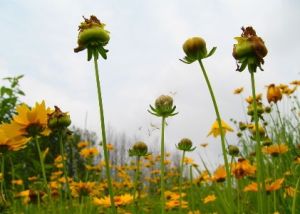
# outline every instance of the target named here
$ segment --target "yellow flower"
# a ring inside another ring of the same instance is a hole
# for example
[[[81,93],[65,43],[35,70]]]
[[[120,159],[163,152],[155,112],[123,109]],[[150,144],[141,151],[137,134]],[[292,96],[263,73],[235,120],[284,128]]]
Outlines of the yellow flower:
[[[252,104],[254,99],[253,98],[252,96],[248,96],[250,97],[246,98],[246,102],[249,102],[247,103]],[[260,102],[262,98],[262,94],[260,93],[256,95],[256,101],[259,102]]]
[[[218,121],[215,121],[212,126],[210,131],[207,136],[213,135],[215,137],[219,136],[221,134],[220,131]],[[225,136],[226,132],[226,131],[233,132],[234,130],[226,123],[222,120],[221,123],[223,130]]]
[[[171,201],[167,201],[166,204],[166,209],[172,209],[180,206],[180,201],[178,200],[169,200]],[[183,200],[182,201],[182,206],[180,207],[185,208],[189,207],[188,206],[188,202]]]
[[[98,149],[96,147],[93,147],[89,148],[85,148],[80,151],[80,155],[84,158],[87,158],[97,156],[99,153]]]
[[[30,109],[27,105],[23,104],[20,105],[16,107],[17,114],[13,117],[13,120],[12,124],[14,125],[21,131],[24,136],[28,136],[32,137],[38,135],[44,135],[46,136],[50,134],[50,130],[47,128],[48,120],[48,116],[51,112],[50,108],[46,108],[45,103],[43,100],[42,103],[36,103],[34,108]]]
[[[300,86],[300,80],[295,80],[290,83],[291,84],[296,86]]]
[[[21,179],[17,179],[19,180],[13,180],[10,182],[14,185],[23,185],[23,180]]]
[[[133,199],[133,196],[127,193],[126,194],[118,196],[114,196],[115,207],[116,206],[124,206],[129,204],[132,203]],[[111,202],[109,196],[105,196],[105,197],[98,199],[100,198],[96,198],[98,197],[93,198],[93,203],[96,205],[100,206],[109,207],[111,206]]]
[[[288,152],[289,149],[287,145],[285,144],[275,144],[265,147],[263,147],[262,152],[266,154],[269,154],[276,157],[277,156],[280,154],[284,154],[284,153]]]
[[[232,167],[232,173],[237,179],[244,178],[242,177],[247,176],[254,175],[256,171],[256,167],[251,165],[248,160],[240,158],[238,161],[238,163],[233,164]]]
[[[226,171],[224,167],[225,166],[219,166],[214,173],[213,177],[212,175],[212,180],[217,182],[221,182],[225,181],[226,177]]]
[[[292,89],[287,87],[288,88],[284,88],[282,91],[282,94],[284,94],[288,96],[292,94],[296,91],[297,87],[298,86],[293,87]]]
[[[203,199],[203,203],[206,204],[212,202],[216,200],[216,196],[213,194],[211,195],[209,195]]]
[[[238,88],[236,88],[233,93],[235,94],[239,94],[243,92],[244,88],[242,87]]]
[[[194,160],[191,158],[185,157],[183,161],[185,164],[194,164]]]
[[[88,141],[80,141],[77,145],[77,146],[79,149],[85,147],[86,147],[90,144],[89,143]]]
[[[29,142],[30,138],[27,138],[21,135],[21,133],[17,127],[11,124],[4,124],[0,125],[0,151],[4,152],[7,150],[12,151],[16,151],[26,147],[27,143]]]
[[[267,92],[267,99],[269,103],[273,102],[276,103],[282,99],[282,94],[280,88],[274,84],[270,84],[268,87]]]

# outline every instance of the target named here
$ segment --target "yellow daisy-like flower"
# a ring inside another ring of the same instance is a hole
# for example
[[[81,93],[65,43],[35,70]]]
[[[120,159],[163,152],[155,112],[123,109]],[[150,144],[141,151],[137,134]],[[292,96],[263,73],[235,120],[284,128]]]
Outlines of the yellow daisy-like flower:
[[[203,203],[206,204],[212,202],[216,200],[216,196],[213,194],[211,195],[209,195],[203,199]]]
[[[0,151],[4,152],[8,150],[11,151],[16,151],[26,147],[27,143],[29,142],[30,138],[27,138],[21,135],[22,134],[17,127],[11,124],[4,124],[0,125]]]
[[[80,155],[84,158],[88,158],[96,156],[99,154],[99,150],[95,147],[90,147],[92,148],[84,148],[80,151]]]
[[[220,134],[220,130],[219,126],[218,121],[215,121],[212,126],[210,131],[207,136],[213,135],[215,137],[219,136],[221,133]],[[234,131],[229,125],[222,120],[221,123],[224,133],[225,135],[227,131],[232,132]]]
[[[287,152],[288,152],[289,149],[287,145],[285,144],[275,144],[265,147],[263,147],[262,152],[266,154],[269,154],[275,157],[279,155],[279,154],[283,154]]]
[[[114,196],[114,200],[116,207],[123,206],[127,205],[133,202],[133,196],[127,193],[126,194],[118,196]],[[96,197],[93,199],[93,203],[96,205],[100,206],[109,207],[111,206],[111,202],[109,196],[104,196],[106,197],[100,198],[100,199]]]
[[[17,114],[13,117],[13,121],[12,124],[19,128],[23,135],[32,137],[38,135],[42,135],[46,136],[50,134],[50,130],[47,128],[48,120],[48,116],[51,112],[50,108],[46,108],[45,103],[43,100],[40,104],[38,103],[35,104],[35,107],[31,108],[29,108],[26,104],[22,104],[16,107]]]
[[[238,88],[237,88],[232,92],[235,94],[239,94],[243,92],[244,88],[242,87]]]

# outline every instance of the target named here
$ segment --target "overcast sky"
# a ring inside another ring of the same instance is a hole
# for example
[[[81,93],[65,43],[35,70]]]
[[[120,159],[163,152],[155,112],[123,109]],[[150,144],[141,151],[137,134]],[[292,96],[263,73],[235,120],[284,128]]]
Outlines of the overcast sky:
[[[215,118],[214,111],[210,97],[198,64],[185,65],[177,59],[184,57],[182,45],[187,38],[201,35],[206,41],[208,50],[217,45],[216,54],[204,62],[218,101],[223,120],[244,118],[240,97],[232,94],[232,90],[243,85],[246,89],[244,93],[245,98],[250,94],[250,76],[248,72],[239,73],[235,71],[236,65],[232,56],[233,38],[240,35],[242,26],[252,25],[263,39],[269,51],[265,59],[264,71],[256,74],[258,91],[265,90],[264,86],[270,83],[287,83],[299,78],[300,32],[300,2],[295,0],[254,0],[250,1],[232,0],[156,0],[146,1],[136,0],[120,1],[116,0],[104,1],[60,0],[43,1],[39,0],[1,0],[0,11],[1,46],[0,51],[0,77],[26,74],[20,85],[26,93],[25,102],[32,105],[37,101],[45,100],[48,106],[59,105],[62,110],[70,113],[74,125],[84,128],[85,114],[88,113],[87,128],[99,133],[100,128],[93,63],[86,60],[86,52],[74,53],[73,49],[76,45],[78,24],[83,21],[82,16],[96,15],[111,33],[111,39],[107,47],[109,51],[107,60],[100,59],[99,63],[106,123],[118,132],[125,132],[129,136],[134,136],[138,139],[150,142],[160,134],[155,130],[149,138],[147,128],[151,129],[150,124],[160,125],[160,119],[150,115],[147,111],[149,104],[153,104],[156,98],[162,94],[176,93],[173,97],[179,113],[176,117],[168,119],[169,124],[166,130],[166,140],[169,148],[174,149],[177,142],[184,137],[191,138],[196,145],[206,142],[210,142],[207,152],[209,158],[214,159],[220,156],[220,145],[218,141],[206,136]]]

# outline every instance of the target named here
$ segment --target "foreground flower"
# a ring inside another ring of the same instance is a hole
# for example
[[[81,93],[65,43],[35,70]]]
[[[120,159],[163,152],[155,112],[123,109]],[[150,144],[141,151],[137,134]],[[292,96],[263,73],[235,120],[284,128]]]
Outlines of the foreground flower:
[[[256,72],[257,67],[259,67],[262,71],[261,65],[265,63],[263,58],[267,55],[268,52],[263,40],[259,37],[256,34],[255,30],[251,27],[250,26],[245,28],[243,26],[242,29],[243,32],[240,37],[235,37],[235,39],[238,43],[234,45],[233,50],[233,56],[237,61],[240,65],[237,64],[237,71],[242,71],[248,66],[249,71],[252,72]]]
[[[74,52],[79,52],[84,50],[87,49],[88,53],[88,61],[91,60],[92,56],[96,57],[97,60],[98,58],[98,54],[100,54],[105,60],[107,57],[105,52],[109,52],[103,47],[107,45],[110,39],[109,32],[103,28],[106,26],[102,23],[98,19],[97,17],[92,15],[89,19],[84,18],[85,21],[81,23],[79,27],[78,41],[78,47],[74,49]]]
[[[114,196],[114,198],[115,206],[119,207],[120,206],[125,206],[133,202],[133,196],[129,194],[125,193],[127,194],[125,194],[118,196]],[[107,208],[111,206],[111,202],[109,197],[108,196],[104,196],[106,197],[100,198],[100,199],[96,197],[93,199],[93,203],[96,205],[100,206],[107,207]]]
[[[210,131],[207,136],[213,135],[215,137],[219,136],[221,133],[220,134],[220,130],[219,126],[218,121],[215,121],[212,126]],[[232,132],[234,131],[227,123],[222,120],[221,122],[224,133],[225,135],[226,133],[226,131]]]
[[[16,151],[25,148],[30,139],[31,138],[27,138],[21,135],[23,133],[19,131],[19,128],[13,125],[9,124],[3,124],[1,125],[0,126],[0,152],[12,151]]]
[[[40,103],[36,103],[34,108],[29,108],[26,104],[22,104],[16,107],[17,114],[13,118],[13,120],[12,125],[16,126],[24,136],[30,137],[34,137],[38,135],[44,135],[46,136],[50,134],[50,131],[47,126],[48,124],[48,116],[51,112],[50,108],[46,108],[44,100]]]
[[[173,105],[173,98],[170,96],[166,95],[162,95],[156,99],[155,102],[155,108],[150,105],[150,109],[152,110],[148,110],[148,112],[156,116],[160,117],[164,117],[164,118],[173,116],[179,113],[175,113],[176,108],[177,107]]]

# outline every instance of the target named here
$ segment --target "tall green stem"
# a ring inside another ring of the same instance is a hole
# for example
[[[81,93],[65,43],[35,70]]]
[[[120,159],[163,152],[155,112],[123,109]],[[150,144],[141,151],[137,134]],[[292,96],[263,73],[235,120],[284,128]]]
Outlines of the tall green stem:
[[[261,146],[259,130],[259,120],[258,116],[256,94],[255,87],[255,83],[254,72],[250,70],[251,78],[252,95],[253,99],[254,115],[255,126],[255,130],[256,150],[256,154],[257,164],[258,174],[257,178],[258,188],[258,195],[257,200],[258,198],[258,203],[259,213],[265,213],[265,202],[264,204],[266,198],[265,191],[264,172],[264,168],[262,156]]]
[[[179,185],[179,190],[180,198],[179,196],[180,201],[180,205],[179,210],[180,208],[180,213],[182,213],[182,192],[183,176],[183,168],[185,155],[185,151],[183,151],[182,157],[180,165],[180,170]]]
[[[138,191],[137,189],[138,189],[139,178],[140,164],[140,156],[137,156],[136,159],[136,169],[135,173],[134,188],[133,200],[134,200],[135,213],[138,214],[139,209],[138,204],[138,200],[136,199],[139,199],[139,194],[138,192],[138,197],[136,197],[136,195]]]
[[[164,151],[164,137],[165,121],[165,117],[162,117],[161,132],[161,165],[160,163],[161,176],[160,180],[161,184],[161,214],[164,214],[165,212],[165,188],[164,177],[165,173],[164,156],[165,156]]]
[[[50,190],[48,186],[46,174],[44,162],[44,158],[41,151],[38,139],[38,138],[36,135],[35,140],[36,145],[39,155],[40,162],[42,173],[44,185],[47,191],[49,199],[51,200],[51,194]]]
[[[203,64],[201,60],[199,60],[199,63],[202,71],[209,90],[213,104],[217,118],[218,125],[220,130],[221,140],[222,150],[224,161],[226,173],[227,183],[227,194],[229,198],[230,209],[233,210],[233,198],[232,194],[233,192],[232,190],[231,175],[228,161],[226,148],[225,145],[226,144],[225,140],[224,131],[222,126],[221,117],[219,112],[218,107],[210,82]]]
[[[106,175],[108,182],[108,186],[111,204],[112,209],[113,213],[117,213],[114,201],[114,196],[112,183],[110,169],[109,162],[109,158],[106,140],[106,136],[104,118],[104,113],[102,99],[101,91],[99,74],[97,58],[94,54],[94,59],[95,71],[97,87],[98,97],[99,106],[100,116],[101,127],[102,139],[102,144],[103,146],[105,163]]]

